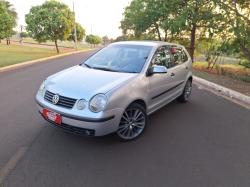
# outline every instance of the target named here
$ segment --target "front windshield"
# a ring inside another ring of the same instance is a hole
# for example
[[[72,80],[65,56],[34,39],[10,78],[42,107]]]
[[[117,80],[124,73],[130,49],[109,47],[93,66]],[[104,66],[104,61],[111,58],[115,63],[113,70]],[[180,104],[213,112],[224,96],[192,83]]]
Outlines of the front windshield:
[[[126,45],[122,44],[124,45],[111,45],[105,48],[104,48],[95,54],[85,61],[84,65],[90,68],[98,69],[108,71],[113,71],[131,73],[140,73],[145,63],[152,48],[151,46],[133,45]]]

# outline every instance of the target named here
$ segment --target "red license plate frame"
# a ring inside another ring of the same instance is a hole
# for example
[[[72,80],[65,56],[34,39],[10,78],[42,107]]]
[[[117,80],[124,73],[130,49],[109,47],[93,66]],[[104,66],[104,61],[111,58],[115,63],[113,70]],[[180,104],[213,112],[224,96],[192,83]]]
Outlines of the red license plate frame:
[[[42,114],[44,118],[55,123],[57,125],[61,125],[62,121],[62,119],[61,115],[57,113],[46,108],[45,107],[42,111]]]

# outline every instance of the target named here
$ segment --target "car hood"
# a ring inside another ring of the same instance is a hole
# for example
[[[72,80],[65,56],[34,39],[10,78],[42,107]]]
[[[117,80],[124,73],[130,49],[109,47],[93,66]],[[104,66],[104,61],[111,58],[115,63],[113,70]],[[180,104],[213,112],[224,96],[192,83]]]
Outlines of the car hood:
[[[112,89],[134,78],[138,74],[129,73],[125,73],[105,71],[101,70],[91,69],[85,67],[79,66],[74,66],[74,67],[64,70],[53,75],[49,77],[46,81],[46,89],[54,93],[68,97],[79,99],[83,98],[89,100],[95,95],[99,93],[106,93]]]

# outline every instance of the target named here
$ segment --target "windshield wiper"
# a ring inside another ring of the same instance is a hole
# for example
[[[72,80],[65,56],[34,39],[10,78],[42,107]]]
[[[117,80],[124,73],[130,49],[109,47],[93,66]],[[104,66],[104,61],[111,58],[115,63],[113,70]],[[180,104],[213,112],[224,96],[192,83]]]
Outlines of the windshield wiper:
[[[136,71],[127,71],[129,72],[124,72],[127,73],[139,73]]]
[[[91,68],[105,71],[118,72],[117,70],[112,69],[104,67],[93,67]]]
[[[85,63],[82,64],[89,68],[93,68],[93,67]]]

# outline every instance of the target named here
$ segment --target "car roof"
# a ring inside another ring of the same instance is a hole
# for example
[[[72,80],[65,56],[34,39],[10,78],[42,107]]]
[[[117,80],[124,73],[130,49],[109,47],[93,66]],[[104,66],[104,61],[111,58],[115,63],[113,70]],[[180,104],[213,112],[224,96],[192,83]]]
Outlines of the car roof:
[[[118,44],[125,45],[137,45],[150,46],[154,47],[156,46],[169,45],[173,45],[177,46],[182,47],[181,45],[177,44],[171,43],[160,41],[120,41],[122,42],[117,42],[110,44],[113,45],[120,45]]]

